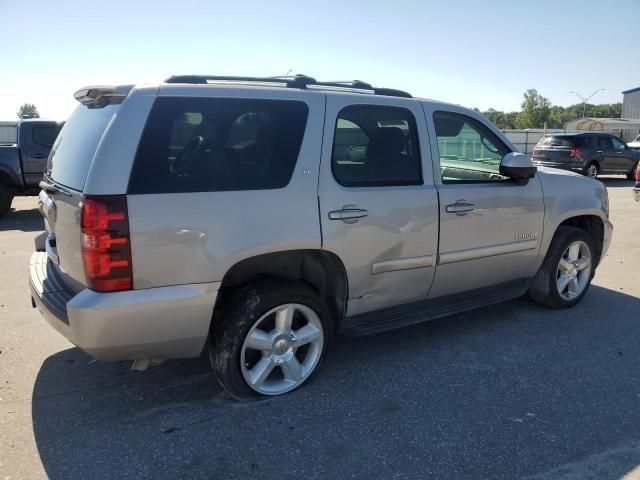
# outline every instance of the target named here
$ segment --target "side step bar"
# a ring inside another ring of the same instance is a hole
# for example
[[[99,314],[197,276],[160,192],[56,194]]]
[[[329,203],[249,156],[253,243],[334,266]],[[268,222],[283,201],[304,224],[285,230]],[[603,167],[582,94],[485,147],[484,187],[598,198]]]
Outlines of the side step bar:
[[[348,335],[367,335],[424,322],[516,298],[526,293],[529,286],[529,278],[515,280],[469,292],[460,293],[432,299],[428,299],[347,317],[342,320],[340,328],[340,333]]]

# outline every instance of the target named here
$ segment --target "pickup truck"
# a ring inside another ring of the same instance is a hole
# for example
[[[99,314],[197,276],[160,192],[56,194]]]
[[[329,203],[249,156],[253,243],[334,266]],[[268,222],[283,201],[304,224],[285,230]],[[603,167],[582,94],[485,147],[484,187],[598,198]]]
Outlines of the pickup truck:
[[[42,179],[49,153],[58,133],[62,127],[62,123],[53,121],[36,119],[26,119],[20,121],[17,126],[17,144],[0,144],[0,217],[8,213],[14,196],[37,195],[39,190],[38,184]]]

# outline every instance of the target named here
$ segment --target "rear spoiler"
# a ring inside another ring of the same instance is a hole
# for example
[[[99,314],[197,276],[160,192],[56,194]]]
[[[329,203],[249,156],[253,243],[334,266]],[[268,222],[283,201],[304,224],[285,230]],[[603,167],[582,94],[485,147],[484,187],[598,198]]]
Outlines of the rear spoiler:
[[[121,85],[119,86],[89,86],[75,92],[74,97],[77,101],[91,109],[98,108],[102,108],[107,105],[120,104],[127,96],[133,87],[133,85]]]

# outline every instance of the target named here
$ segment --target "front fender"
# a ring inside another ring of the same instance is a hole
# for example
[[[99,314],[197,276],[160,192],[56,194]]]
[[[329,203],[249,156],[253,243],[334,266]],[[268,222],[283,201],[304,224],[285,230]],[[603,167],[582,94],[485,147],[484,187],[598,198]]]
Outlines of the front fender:
[[[538,172],[543,190],[545,209],[543,235],[541,245],[541,264],[558,227],[564,222],[575,217],[594,216],[601,220],[603,228],[603,247],[602,256],[606,252],[611,236],[612,225],[609,220],[609,205],[606,187],[599,181],[569,172],[553,169],[542,168]]]

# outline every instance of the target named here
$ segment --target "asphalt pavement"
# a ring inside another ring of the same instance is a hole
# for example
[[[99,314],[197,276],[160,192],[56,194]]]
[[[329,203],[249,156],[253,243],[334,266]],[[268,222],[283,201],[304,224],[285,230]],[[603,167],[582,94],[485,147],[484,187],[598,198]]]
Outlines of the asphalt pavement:
[[[311,383],[283,397],[237,402],[224,393],[213,378],[206,359],[172,360],[141,373],[129,371],[129,364],[95,362],[60,336],[30,306],[26,266],[37,234],[43,228],[34,197],[15,199],[15,211],[0,220],[0,479],[96,479],[109,478],[262,479],[426,479],[599,479],[640,478],[640,205],[632,200],[630,181],[612,178],[604,180],[610,192],[614,240],[584,300],[573,309],[556,311],[540,307],[523,298],[455,316],[370,337],[346,337],[335,339],[321,372]]]

